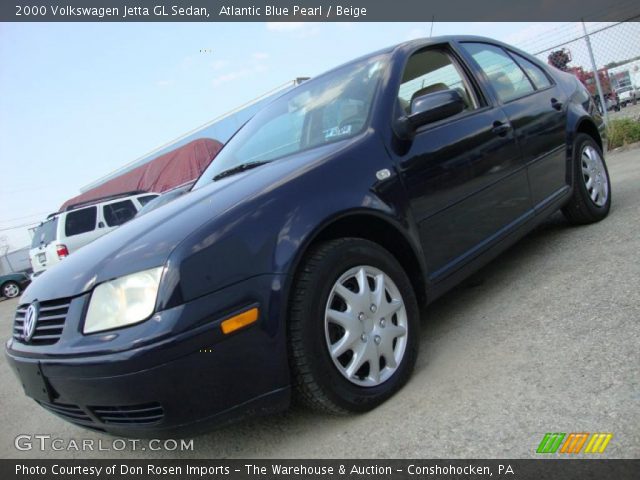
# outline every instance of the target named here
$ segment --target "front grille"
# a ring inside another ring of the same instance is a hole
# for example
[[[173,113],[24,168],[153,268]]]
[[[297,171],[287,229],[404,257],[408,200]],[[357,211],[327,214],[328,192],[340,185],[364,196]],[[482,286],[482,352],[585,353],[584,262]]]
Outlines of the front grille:
[[[34,334],[28,343],[35,345],[50,345],[56,343],[59,339],[61,335],[67,315],[70,303],[70,299],[61,299],[40,303],[39,313]],[[25,343],[23,335],[23,325],[25,316],[29,305],[27,304],[18,306],[15,317],[13,337],[19,341]]]
[[[93,420],[77,405],[54,403],[50,403],[42,401],[37,401],[42,407],[55,414],[71,422],[82,425],[92,424]]]
[[[149,424],[161,421],[164,415],[162,406],[156,402],[140,405],[115,407],[111,406],[105,406],[89,407],[96,417],[102,422],[106,424],[133,425],[131,424]]]

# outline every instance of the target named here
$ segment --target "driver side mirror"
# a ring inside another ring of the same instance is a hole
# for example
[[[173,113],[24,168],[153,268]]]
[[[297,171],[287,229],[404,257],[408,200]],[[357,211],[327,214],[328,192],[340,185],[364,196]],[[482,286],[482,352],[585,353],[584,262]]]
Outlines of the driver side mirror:
[[[398,120],[402,133],[402,137],[412,137],[416,129],[421,126],[451,117],[463,111],[465,107],[465,103],[460,93],[456,90],[449,89],[435,92],[414,98],[411,103],[411,114]]]

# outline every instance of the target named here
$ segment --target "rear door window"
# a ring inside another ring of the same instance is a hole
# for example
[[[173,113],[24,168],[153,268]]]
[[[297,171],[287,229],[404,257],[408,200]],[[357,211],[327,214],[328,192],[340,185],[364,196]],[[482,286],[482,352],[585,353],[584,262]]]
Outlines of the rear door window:
[[[512,52],[511,51],[512,57],[516,59],[517,62],[525,71],[538,90],[543,89],[549,87],[551,83],[546,75],[541,68],[536,65],[532,62],[521,56]]]
[[[504,103],[527,95],[534,92],[534,87],[518,64],[501,48],[497,46],[483,43],[463,43],[462,46],[466,49],[486,75],[490,83],[500,100]]]
[[[65,235],[69,237],[93,231],[96,227],[97,210],[97,206],[90,207],[68,212],[66,216],[65,225]]]
[[[57,231],[58,217],[54,217],[40,225],[35,230],[32,240],[31,248],[36,248],[42,245],[46,245],[50,243],[56,239]]]
[[[133,218],[137,214],[137,210],[131,199],[112,203],[103,206],[103,215],[106,222],[109,227],[119,226]]]

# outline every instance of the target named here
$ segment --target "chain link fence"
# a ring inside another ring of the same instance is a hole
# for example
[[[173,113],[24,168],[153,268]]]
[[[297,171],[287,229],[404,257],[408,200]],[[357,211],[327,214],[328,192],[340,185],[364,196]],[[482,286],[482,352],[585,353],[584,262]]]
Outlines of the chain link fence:
[[[540,31],[518,44],[521,49],[534,55],[541,60],[576,76],[588,89],[608,122],[612,119],[627,117],[636,118],[640,117],[640,17],[635,16],[624,22],[577,22],[567,24],[544,31]]]

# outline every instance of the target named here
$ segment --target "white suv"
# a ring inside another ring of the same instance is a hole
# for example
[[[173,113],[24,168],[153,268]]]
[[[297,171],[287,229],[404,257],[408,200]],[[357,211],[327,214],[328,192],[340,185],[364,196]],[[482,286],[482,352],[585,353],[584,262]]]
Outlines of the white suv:
[[[133,194],[124,194],[105,198],[86,203],[71,205],[64,211],[50,215],[47,220],[37,227],[34,234],[30,251],[30,260],[35,277],[57,263],[75,251],[116,228],[134,217],[145,204],[159,196],[157,193],[137,192]]]
[[[620,103],[622,107],[626,107],[628,103],[632,103],[636,98],[636,90],[633,86],[630,85],[619,88],[616,92]]]

